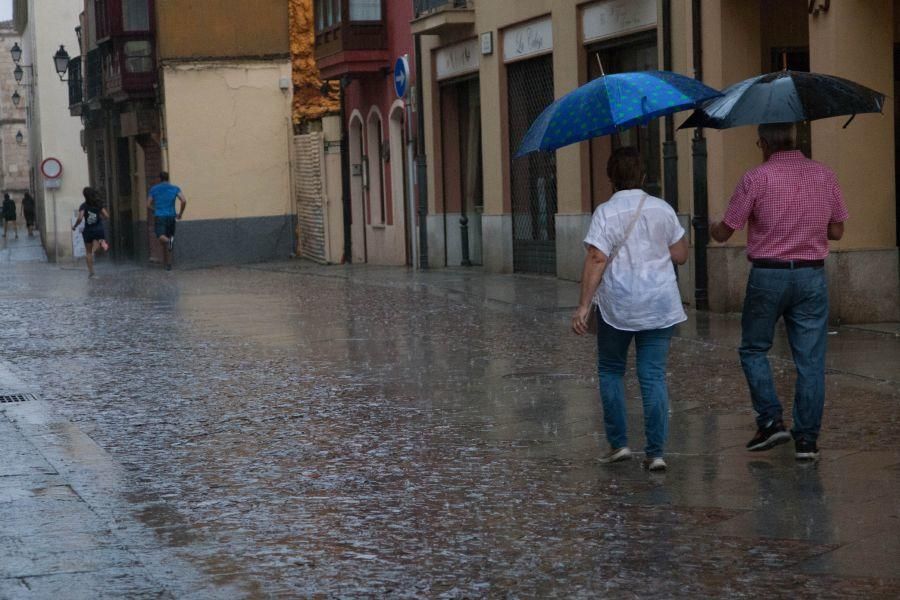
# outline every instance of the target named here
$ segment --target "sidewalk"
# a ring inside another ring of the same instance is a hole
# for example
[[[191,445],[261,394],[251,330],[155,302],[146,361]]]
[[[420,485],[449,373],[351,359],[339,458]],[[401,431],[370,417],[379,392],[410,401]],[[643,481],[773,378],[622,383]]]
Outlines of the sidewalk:
[[[287,272],[300,271],[317,277],[351,279],[369,285],[393,287],[422,286],[432,293],[450,298],[455,296],[481,302],[483,306],[525,309],[536,314],[549,314],[567,327],[578,300],[580,288],[578,283],[545,276],[489,274],[478,268],[453,268],[414,272],[405,268],[375,267],[364,265],[324,266],[303,260],[259,265],[246,268]],[[830,372],[847,374],[884,382],[900,383],[900,322],[864,325],[845,325],[831,329],[826,364]],[[710,345],[732,353],[737,361],[737,349],[740,343],[740,315],[703,312],[688,309],[688,321],[680,326],[676,336]],[[784,328],[780,322],[770,356],[791,362],[791,355]]]
[[[40,232],[36,231],[34,237],[28,237],[27,229],[21,223],[18,227],[19,238],[17,240],[13,231],[10,231],[7,238],[0,238],[0,265],[7,263],[47,262],[46,254],[41,243]]]

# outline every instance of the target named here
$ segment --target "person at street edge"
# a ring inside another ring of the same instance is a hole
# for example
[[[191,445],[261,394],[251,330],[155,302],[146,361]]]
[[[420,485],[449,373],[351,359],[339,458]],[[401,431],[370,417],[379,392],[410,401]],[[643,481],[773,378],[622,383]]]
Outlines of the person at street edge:
[[[110,218],[97,190],[90,187],[84,187],[83,194],[85,201],[79,208],[78,216],[71,230],[75,231],[83,221],[84,225],[82,236],[84,240],[89,277],[95,277],[94,264],[95,255],[108,249],[102,220]]]
[[[170,183],[170,177],[168,172],[160,172],[160,182],[152,187],[149,192],[148,208],[154,212],[155,220],[155,233],[162,246],[163,252],[163,261],[166,271],[171,270],[175,239],[176,221],[181,219],[185,210],[187,202],[180,188]],[[175,205],[176,198],[180,203],[179,209],[176,214]]]
[[[762,150],[764,163],[745,173],[734,191],[723,219],[711,224],[711,237],[722,244],[736,231],[747,227],[747,258],[752,263],[742,314],[742,337],[739,354],[756,415],[757,433],[746,445],[749,451],[765,451],[794,438],[797,460],[815,460],[819,455],[817,443],[823,415],[825,395],[825,361],[829,302],[824,263],[829,251],[828,240],[841,240],[848,213],[836,175],[828,167],[806,158],[794,145],[794,124],[768,124],[759,126],[757,146]],[[793,406],[793,422],[790,436],[783,423],[783,409],[777,395],[767,354],[772,345],[775,325],[783,317],[797,373]]]
[[[34,198],[29,192],[25,192],[22,202],[22,209],[29,237],[34,237],[34,231],[36,219],[36,206]]]
[[[600,462],[611,463],[629,459],[632,453],[628,445],[624,381],[627,355],[632,339],[636,346],[637,374],[642,394],[646,445],[643,466],[651,471],[665,471],[664,450],[668,435],[668,393],[666,371],[670,343],[675,325],[687,319],[682,303],[672,262],[684,265],[689,255],[684,231],[671,205],[640,190],[644,182],[643,161],[636,147],[623,147],[614,151],[608,162],[607,172],[615,191],[612,197],[596,208],[584,243],[586,248],[579,305],[572,318],[572,330],[579,335],[587,334],[593,311],[597,324],[598,376],[606,436],[611,449]]]
[[[15,234],[15,239],[18,239],[17,220],[17,208],[15,202],[8,193],[4,193],[4,198],[2,204],[2,214],[4,221],[3,239],[7,237],[9,227],[12,226]]]

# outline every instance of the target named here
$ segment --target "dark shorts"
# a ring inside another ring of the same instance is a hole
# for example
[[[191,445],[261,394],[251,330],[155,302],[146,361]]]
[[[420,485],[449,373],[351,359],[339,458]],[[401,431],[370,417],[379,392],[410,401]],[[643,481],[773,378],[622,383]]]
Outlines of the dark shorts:
[[[26,225],[30,227],[34,225],[36,219],[36,215],[33,213],[27,213],[26,211],[25,215]]]
[[[3,216],[4,220],[9,221],[13,221],[13,222],[17,220],[16,213],[4,213]]]
[[[155,217],[155,233],[157,237],[165,236],[170,238],[175,235],[176,225],[176,217]]]
[[[105,239],[105,231],[101,228],[85,228],[82,233],[83,238],[85,245],[92,243],[93,241],[97,241]]]

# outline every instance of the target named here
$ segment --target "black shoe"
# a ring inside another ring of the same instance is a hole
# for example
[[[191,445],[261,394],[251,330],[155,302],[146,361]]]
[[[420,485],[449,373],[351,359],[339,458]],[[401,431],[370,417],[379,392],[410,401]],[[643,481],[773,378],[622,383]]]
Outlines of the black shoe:
[[[172,269],[172,265],[168,264],[164,266],[166,271],[171,271]]]
[[[749,441],[746,446],[747,450],[752,451],[763,451],[768,450],[780,444],[785,443],[790,440],[791,436],[785,429],[781,420],[777,421],[770,421],[768,425],[763,428],[759,428],[754,438]]]
[[[809,441],[802,439],[795,440],[795,456],[797,460],[804,461],[808,461],[817,460],[819,457],[819,451],[815,441]]]

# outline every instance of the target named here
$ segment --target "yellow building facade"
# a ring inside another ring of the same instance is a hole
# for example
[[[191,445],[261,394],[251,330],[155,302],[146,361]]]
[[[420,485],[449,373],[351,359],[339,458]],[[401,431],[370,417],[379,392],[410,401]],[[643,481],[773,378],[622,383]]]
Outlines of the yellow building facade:
[[[664,68],[699,78],[718,90],[745,78],[785,67],[843,76],[889,96],[883,115],[860,115],[845,129],[845,119],[832,119],[799,126],[802,149],[837,171],[851,214],[844,240],[833,244],[828,266],[832,293],[832,317],[847,322],[873,322],[899,319],[895,90],[895,60],[900,34],[900,3],[896,0],[851,0],[810,4],[805,0],[495,0],[428,4],[413,23],[413,32],[421,36],[423,105],[428,158],[428,214],[429,262],[432,267],[463,265],[465,258],[494,272],[532,272],[576,280],[580,275],[584,237],[592,210],[611,195],[604,164],[614,144],[637,144],[646,158],[647,190],[671,202],[689,231],[694,257],[679,273],[684,302],[722,312],[740,311],[748,268],[742,235],[724,246],[702,244],[706,219],[721,215],[742,172],[760,163],[755,127],[702,131],[703,141],[695,142],[693,130],[677,131],[689,112],[618,135],[564,148],[551,155],[512,158],[524,130],[548,103],[603,73]]]

